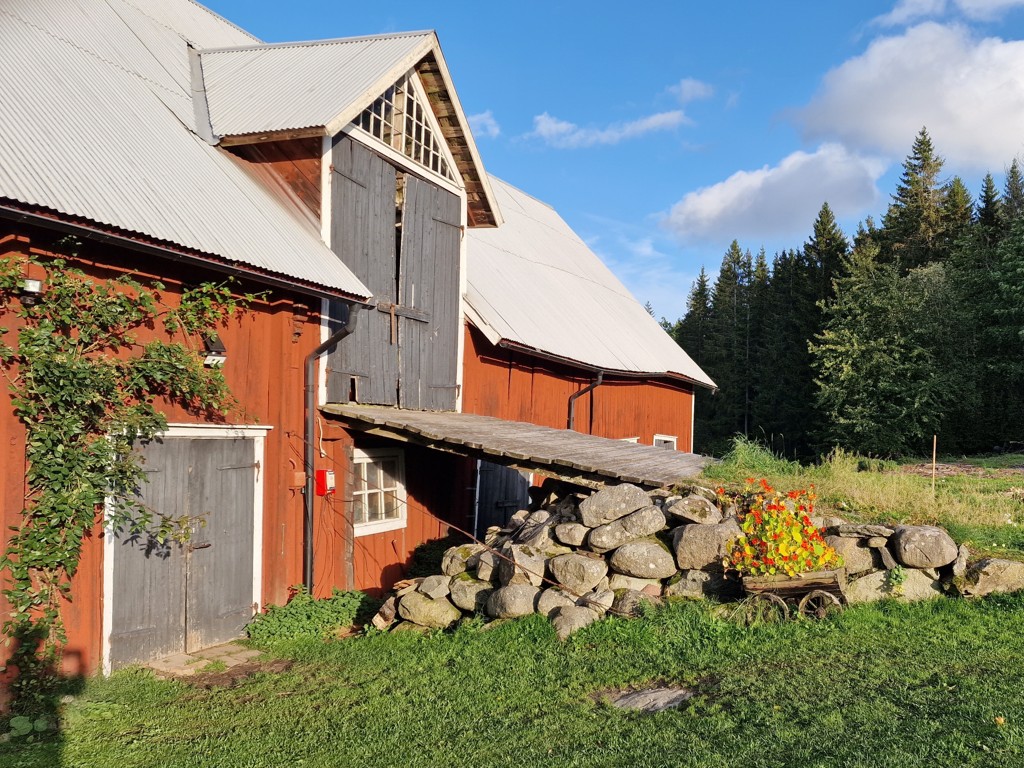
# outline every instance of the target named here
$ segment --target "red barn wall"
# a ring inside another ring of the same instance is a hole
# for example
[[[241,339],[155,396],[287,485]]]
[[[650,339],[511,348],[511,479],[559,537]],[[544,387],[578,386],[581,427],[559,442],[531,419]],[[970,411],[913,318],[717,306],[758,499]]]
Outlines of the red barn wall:
[[[229,423],[272,426],[265,439],[264,472],[263,574],[262,601],[280,603],[286,600],[289,586],[302,582],[302,504],[303,366],[305,356],[320,343],[320,335],[319,300],[274,289],[219,332],[228,352],[224,373],[241,410],[227,419]],[[63,609],[69,637],[64,660],[70,673],[91,673],[99,668],[101,647],[103,549],[101,528],[98,524],[85,544],[81,564],[72,586],[73,600]],[[96,278],[111,278],[134,270],[139,278],[157,277],[167,286],[161,296],[168,305],[178,303],[182,282],[224,281],[224,275],[107,246],[85,242],[68,262]],[[23,427],[14,416],[7,387],[0,387],[0,442],[4,470],[0,485],[0,526],[5,534],[19,523],[24,496],[25,436]],[[0,255],[19,252],[48,255],[56,238],[51,232],[28,227],[0,224]],[[166,410],[169,422],[204,423],[203,417],[174,406]],[[264,291],[261,285],[239,282],[238,293]],[[0,596],[0,615],[9,608]],[[12,317],[4,317],[3,325],[14,326]],[[0,648],[0,664],[6,651]]]
[[[526,354],[493,346],[476,328],[467,324],[463,390],[463,411],[558,428],[566,428],[569,397],[592,383],[595,373],[549,362]],[[611,438],[638,438],[641,443],[651,445],[655,434],[677,436],[677,450],[692,451],[693,388],[685,383],[650,379],[618,378],[607,376],[599,387],[576,401],[574,428],[578,431]]]

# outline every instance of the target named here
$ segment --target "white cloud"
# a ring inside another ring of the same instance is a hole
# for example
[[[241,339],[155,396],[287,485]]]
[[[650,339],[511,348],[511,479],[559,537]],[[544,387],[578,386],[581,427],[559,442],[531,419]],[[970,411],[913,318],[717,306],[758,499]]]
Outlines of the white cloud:
[[[999,18],[1006,12],[1015,8],[1024,7],[1024,0],[952,0],[951,4],[944,0],[899,0],[890,12],[874,19],[872,23],[881,26],[901,26],[924,19],[942,17],[948,9],[957,11],[969,20],[988,21]]]
[[[724,181],[691,192],[673,206],[663,223],[685,243],[727,242],[733,239],[751,239],[761,242],[773,237],[802,237],[806,235],[823,202],[828,202],[838,217],[860,215],[877,204],[881,196],[875,183],[885,170],[885,163],[873,158],[859,156],[836,144],[824,144],[813,153],[797,151],[784,158],[778,165],[751,171],[738,171]]]
[[[681,104],[686,104],[692,101],[711,97],[714,93],[714,89],[711,85],[692,78],[684,78],[677,84],[667,89],[676,96]]]
[[[1010,9],[1024,7],[1024,0],[954,0],[954,3],[963,14],[969,18],[977,20],[991,20],[997,18]]]
[[[493,115],[491,109],[481,113],[467,116],[471,130],[476,135],[491,138],[496,138],[500,133],[500,127]]]
[[[598,145],[609,145],[657,131],[668,130],[689,122],[684,113],[678,110],[650,115],[630,122],[614,124],[605,128],[585,128],[545,113],[534,117],[534,130],[526,136],[539,138],[552,147],[573,149]]]
[[[900,0],[889,13],[875,18],[872,23],[882,26],[899,26],[925,18],[938,16],[944,14],[946,7],[946,0]]]
[[[925,22],[897,36],[877,38],[863,54],[849,60],[826,74],[818,93],[798,114],[807,138],[814,140],[838,140],[859,151],[883,152],[894,158],[905,156],[920,128],[926,125],[938,152],[956,169],[979,171],[1001,168],[1024,149],[1024,41],[1005,41],[994,37],[978,39],[962,26]]]

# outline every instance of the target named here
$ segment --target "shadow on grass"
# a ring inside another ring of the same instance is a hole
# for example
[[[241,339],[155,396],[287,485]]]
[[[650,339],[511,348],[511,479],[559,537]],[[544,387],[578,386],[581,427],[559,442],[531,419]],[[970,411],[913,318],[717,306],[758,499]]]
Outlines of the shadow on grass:
[[[46,628],[29,624],[14,629],[11,659],[6,668],[3,682],[2,713],[0,717],[0,766],[62,766],[62,735],[60,729],[60,713],[65,697],[77,695],[84,688],[84,679],[80,676],[65,676],[59,671],[61,660],[56,654],[41,651]]]

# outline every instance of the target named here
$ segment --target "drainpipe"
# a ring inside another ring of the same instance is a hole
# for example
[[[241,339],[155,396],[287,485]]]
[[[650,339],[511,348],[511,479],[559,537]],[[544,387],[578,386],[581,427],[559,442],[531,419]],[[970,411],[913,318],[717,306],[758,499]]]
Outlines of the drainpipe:
[[[575,409],[576,400],[595,389],[603,383],[604,370],[598,370],[596,379],[589,385],[583,389],[571,395],[568,401],[568,412],[567,427],[570,431],[574,429]]]
[[[318,357],[354,332],[359,310],[362,305],[350,305],[347,323],[318,346],[305,358],[304,453],[305,485],[303,492],[304,496],[304,519],[303,584],[311,595],[313,591],[313,521],[314,499],[314,452],[316,397],[315,364]]]

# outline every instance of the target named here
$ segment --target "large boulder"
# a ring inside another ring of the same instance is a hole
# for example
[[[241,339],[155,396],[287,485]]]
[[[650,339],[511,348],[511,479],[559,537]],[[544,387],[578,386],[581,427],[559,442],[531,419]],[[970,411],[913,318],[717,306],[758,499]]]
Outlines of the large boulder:
[[[477,565],[476,570],[477,578],[484,581],[496,581],[499,576],[499,568],[501,560],[495,552],[488,551],[481,552],[477,558]]]
[[[452,579],[448,598],[455,606],[464,611],[472,613],[484,612],[489,596],[494,592],[494,585],[487,581],[475,580],[467,574],[463,574]]]
[[[398,613],[403,619],[421,626],[436,628],[447,628],[453,624],[461,618],[461,612],[446,599],[433,599],[419,592],[410,592],[402,597],[398,604]]]
[[[662,591],[662,584],[660,579],[656,579],[638,578],[617,573],[610,574],[609,587],[613,592],[617,592],[621,590],[633,590],[659,596]]]
[[[549,617],[554,610],[561,607],[575,606],[577,598],[559,588],[555,587],[543,590],[538,599],[537,604],[536,611],[541,614]]]
[[[835,535],[825,537],[826,543],[834,548],[843,561],[847,574],[853,575],[873,570],[881,565],[881,559],[876,550],[865,546],[865,539],[844,537]]]
[[[424,578],[417,587],[417,591],[433,599],[439,599],[447,596],[450,592],[450,586],[452,577],[443,575],[432,575]]]
[[[644,605],[655,607],[661,604],[662,600],[646,593],[634,590],[625,590],[616,594],[612,609],[616,615],[630,617],[636,617],[641,615]]]
[[[590,529],[581,524],[573,522],[567,522],[556,525],[554,529],[555,538],[560,542],[569,546],[578,547],[582,545]]]
[[[608,566],[603,558],[590,557],[580,554],[564,554],[553,558],[549,562],[549,568],[556,581],[569,591],[576,594],[583,594],[593,589],[607,575]]]
[[[737,585],[733,582],[727,580],[723,572],[714,572],[699,570],[689,570],[681,572],[679,579],[672,582],[665,586],[663,593],[664,597],[699,599],[707,597],[726,595],[737,591]]]
[[[650,504],[650,499],[647,493],[635,485],[627,484],[606,487],[583,500],[579,505],[580,520],[585,527],[594,528],[609,523]]]
[[[663,512],[656,506],[648,505],[612,522],[593,529],[587,539],[586,546],[595,552],[602,553],[615,549],[629,542],[652,535],[666,528],[666,520]]]
[[[486,613],[493,618],[511,618],[528,615],[536,612],[537,605],[541,590],[534,586],[523,584],[517,584],[498,588],[492,593],[487,602]]]
[[[676,565],[672,554],[658,541],[646,539],[627,543],[613,551],[610,560],[610,568],[617,573],[638,578],[655,579],[668,578],[676,573]]]
[[[443,555],[441,563],[441,570],[444,575],[451,576],[456,576],[468,570],[473,570],[476,566],[479,555],[487,549],[484,545],[475,544],[465,544],[449,548]]]
[[[729,518],[717,525],[690,524],[681,526],[674,532],[673,546],[679,570],[722,570],[722,560],[727,555],[730,542],[743,534],[735,519]]]
[[[910,568],[937,568],[955,562],[958,552],[957,545],[944,529],[933,526],[899,526],[889,540],[889,546],[898,562]]]
[[[543,553],[525,545],[517,545],[513,544],[503,547],[499,561],[498,576],[500,583],[504,586],[522,584],[537,586],[542,584],[545,571],[546,559]]]
[[[998,592],[1012,592],[1024,590],[1024,563],[1002,559],[986,558],[977,563],[967,571],[961,582],[960,590],[962,594],[974,596],[982,596]]]
[[[903,571],[903,583],[895,583],[890,571],[880,571],[868,574],[848,583],[845,593],[847,600],[850,604],[876,601],[888,598],[893,598],[906,602],[917,601],[942,596],[941,584],[919,570],[907,569]]]
[[[703,496],[696,494],[692,494],[666,507],[667,513],[687,523],[716,524],[722,522],[723,516],[717,505]]]
[[[587,626],[600,618],[601,614],[587,607],[581,606],[566,606],[555,609],[550,616],[551,621],[557,636],[561,640],[565,640],[574,632]]]

